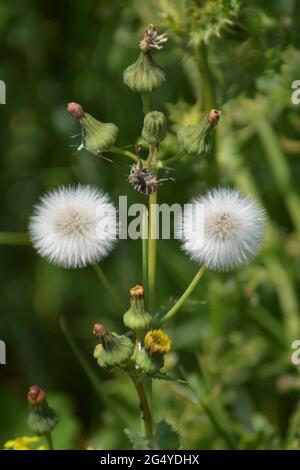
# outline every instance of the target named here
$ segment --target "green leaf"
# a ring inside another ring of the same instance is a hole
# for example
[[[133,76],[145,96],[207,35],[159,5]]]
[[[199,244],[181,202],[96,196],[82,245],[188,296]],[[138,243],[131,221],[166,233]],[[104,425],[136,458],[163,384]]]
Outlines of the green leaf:
[[[149,444],[148,442],[140,432],[132,431],[128,429],[124,429],[124,431],[132,445],[134,450],[149,450],[150,448]]]
[[[172,429],[172,428],[165,420],[161,420],[156,426],[155,439],[159,450],[175,450],[179,449],[180,445],[180,438],[178,433]]]

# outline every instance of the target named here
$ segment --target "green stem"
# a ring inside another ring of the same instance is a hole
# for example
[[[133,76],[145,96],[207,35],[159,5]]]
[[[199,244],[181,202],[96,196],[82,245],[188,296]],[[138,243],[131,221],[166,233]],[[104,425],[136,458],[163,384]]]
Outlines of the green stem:
[[[141,412],[141,416],[143,421],[145,437],[151,445],[153,438],[153,422],[151,410],[149,404],[144,386],[140,381],[136,381],[135,379],[131,377],[133,382],[136,389],[139,400],[139,404]]]
[[[0,244],[13,245],[29,245],[31,242],[28,234],[26,233],[3,232],[0,232]]]
[[[113,299],[117,307],[122,309],[124,308],[122,303],[120,300],[111,284],[100,267],[99,264],[94,264],[93,267],[96,273],[96,274],[102,285],[107,291],[112,299]]]
[[[198,57],[199,63],[199,67],[201,75],[203,86],[202,95],[202,109],[204,113],[208,113],[211,109],[215,107],[215,98],[214,83],[214,79],[211,73],[208,61],[207,52],[207,47],[201,44]]]
[[[159,324],[160,327],[162,325],[171,319],[180,309],[186,301],[190,296],[205,272],[205,266],[202,265],[189,285],[185,291],[182,295],[173,306],[160,320],[158,324]]]
[[[150,94],[141,94],[141,98],[143,107],[143,113],[146,114],[151,111],[150,96]]]
[[[47,444],[49,448],[49,450],[54,450],[52,435],[50,431],[45,434],[45,438],[47,442]]]
[[[143,236],[142,241],[142,261],[143,281],[143,285],[145,289],[147,289],[148,283],[148,210],[146,206],[144,206],[144,208],[142,220],[142,232]]]
[[[150,313],[154,309],[155,291],[156,269],[157,247],[157,192],[153,192],[149,197],[149,229],[148,252],[148,289],[149,307]]]
[[[115,153],[120,155],[125,156],[135,161],[136,162],[138,161],[138,157],[133,153],[127,150],[121,149],[117,147],[112,147],[110,150],[110,152]]]

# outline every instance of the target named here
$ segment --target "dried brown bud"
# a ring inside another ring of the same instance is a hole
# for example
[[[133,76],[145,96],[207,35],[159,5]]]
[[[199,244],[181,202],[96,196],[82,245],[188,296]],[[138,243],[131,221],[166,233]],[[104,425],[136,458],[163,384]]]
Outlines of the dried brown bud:
[[[130,289],[130,297],[133,298],[143,298],[144,296],[144,287],[140,285],[137,285]]]
[[[77,103],[73,102],[69,102],[67,106],[67,111],[76,119],[81,119],[85,116],[85,112],[81,105]]]
[[[216,125],[218,122],[221,116],[221,111],[214,109],[213,109],[209,112],[208,116],[208,120],[211,124]]]
[[[97,323],[93,325],[93,334],[99,338],[102,338],[106,336],[107,335],[107,331],[105,327],[101,324]]]
[[[163,44],[168,40],[168,37],[166,33],[159,35],[157,33],[155,26],[151,23],[147,28],[145,32],[144,38],[140,41],[139,46],[141,50],[145,53],[150,49],[152,48],[158,50],[162,49],[163,48]]]
[[[43,389],[42,389],[38,386],[37,385],[30,387],[30,388],[27,394],[27,399],[29,404],[34,406],[39,404],[45,401],[46,397],[46,395]]]

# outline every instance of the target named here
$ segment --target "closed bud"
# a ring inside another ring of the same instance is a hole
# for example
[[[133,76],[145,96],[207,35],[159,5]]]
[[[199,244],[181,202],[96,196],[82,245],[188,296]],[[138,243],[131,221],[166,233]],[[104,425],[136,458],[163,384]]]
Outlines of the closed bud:
[[[156,111],[153,111],[146,114],[144,118],[144,123],[142,131],[142,136],[149,144],[154,145],[158,145],[164,138],[166,134],[167,130],[167,122],[164,113]]]
[[[27,396],[28,402],[31,408],[29,414],[27,423],[30,430],[36,434],[41,435],[47,434],[49,432],[56,426],[58,422],[58,418],[54,410],[48,406],[45,392],[38,386],[34,386],[29,389]]]
[[[114,146],[118,133],[118,128],[112,123],[104,123],[96,119],[91,115],[84,111],[81,105],[72,102],[68,104],[67,109],[72,116],[79,121],[82,128],[82,142],[78,149],[79,151],[83,148],[95,155],[98,155],[106,151],[108,151]]]
[[[113,367],[121,364],[128,361],[132,354],[134,349],[134,345],[131,340],[127,337],[123,335],[118,335],[113,332],[109,332],[100,324],[95,324],[93,328],[93,332],[99,339],[99,343],[96,347],[94,351],[94,356],[97,362],[100,367]]]
[[[143,286],[137,285],[130,290],[130,307],[128,311],[124,314],[123,319],[125,325],[129,328],[135,331],[143,330],[147,328],[151,325],[152,319],[149,313],[146,312],[144,306],[144,290]]]
[[[194,154],[199,156],[210,151],[211,147],[211,138],[212,132],[220,119],[221,113],[219,110],[212,109],[207,116],[203,119],[199,125],[191,125],[181,129],[179,129],[177,137],[181,149],[189,154]]]
[[[141,51],[138,58],[136,62],[125,69],[123,73],[123,78],[124,82],[131,90],[139,93],[144,94],[150,93],[158,88],[163,84],[166,79],[165,73],[161,67],[156,64],[153,58],[151,53],[149,51],[145,52]]]

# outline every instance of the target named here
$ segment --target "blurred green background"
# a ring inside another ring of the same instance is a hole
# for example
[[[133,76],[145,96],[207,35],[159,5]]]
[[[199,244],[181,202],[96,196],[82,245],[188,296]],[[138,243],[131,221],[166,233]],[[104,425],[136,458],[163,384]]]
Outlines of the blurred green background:
[[[79,182],[100,185],[117,204],[119,194],[127,194],[130,202],[142,202],[127,182],[129,162],[118,155],[107,155],[113,163],[76,150],[78,127],[65,110],[67,101],[78,101],[89,112],[104,122],[114,122],[120,129],[118,146],[134,145],[140,134],[143,116],[140,99],[122,83],[122,70],[136,60],[138,42],[147,24],[154,23],[160,32],[168,32],[170,40],[156,58],[169,74],[166,84],[153,95],[154,108],[166,112],[169,118],[169,134],[161,149],[166,158],[179,153],[175,135],[177,126],[200,121],[202,107],[214,107],[223,110],[211,155],[201,158],[182,157],[169,174],[177,181],[164,184],[159,193],[159,201],[183,203],[215,184],[237,186],[245,193],[253,195],[265,206],[268,216],[268,232],[262,253],[249,265],[237,271],[223,274],[208,271],[191,298],[167,329],[173,340],[173,350],[169,355],[167,371],[187,379],[189,385],[156,381],[154,389],[155,420],[165,418],[181,434],[182,449],[264,448],[300,448],[299,368],[291,363],[291,341],[300,338],[299,304],[300,218],[300,106],[291,104],[292,82],[300,78],[300,10],[298,0],[275,0],[271,2],[228,0],[137,0],[133,1],[97,0],[84,1],[0,0],[0,34],[1,46],[0,77],[7,85],[7,105],[1,105],[0,125],[1,145],[1,232],[24,232],[33,206],[43,192],[58,185]],[[92,356],[95,341],[91,334],[92,323],[100,321],[117,332],[123,332],[121,314],[100,285],[92,268],[68,271],[50,265],[27,246],[2,244],[0,271],[0,336],[7,344],[7,366],[0,366],[0,444],[13,437],[28,433],[26,393],[29,386],[37,383],[48,391],[50,403],[60,414],[60,424],[54,432],[55,448],[84,448],[89,444],[105,449],[121,449],[130,447],[123,428],[139,429],[139,417],[134,389],[125,376],[105,372],[97,367]],[[165,304],[180,295],[198,268],[180,251],[178,241],[159,242],[157,304]],[[122,240],[102,266],[126,304],[129,288],[141,280],[141,241]],[[59,326],[59,318],[64,316],[72,336],[101,383],[95,388],[73,354]]]

